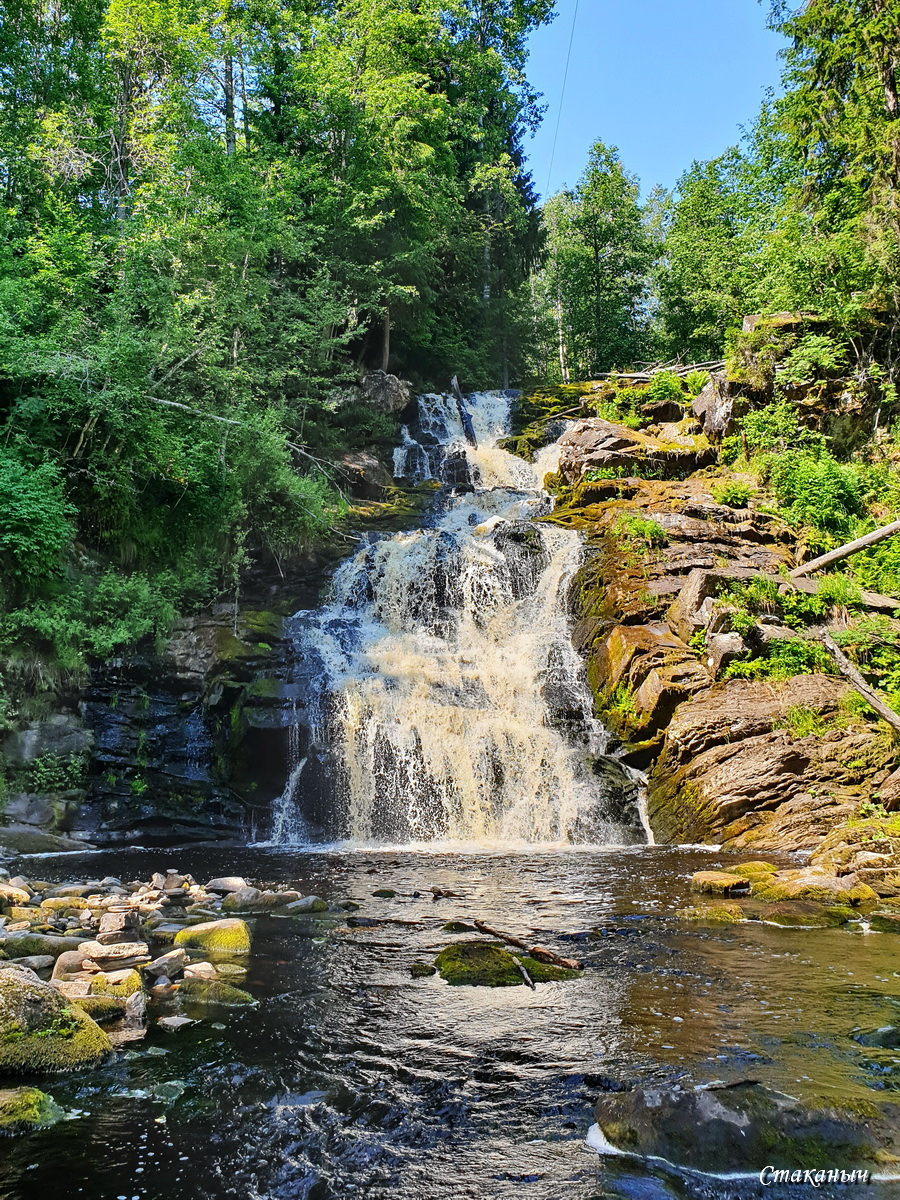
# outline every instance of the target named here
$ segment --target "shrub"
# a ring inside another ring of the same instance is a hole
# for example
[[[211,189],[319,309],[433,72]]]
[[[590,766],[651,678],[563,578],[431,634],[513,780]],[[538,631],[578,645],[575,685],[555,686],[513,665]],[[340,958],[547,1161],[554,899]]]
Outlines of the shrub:
[[[779,377],[788,382],[798,383],[807,382],[823,374],[832,374],[846,367],[846,351],[836,340],[826,334],[809,333],[803,336],[791,350],[783,361]]]
[[[804,524],[825,533],[848,537],[852,532],[855,518],[863,512],[860,479],[852,469],[839,463],[826,450],[817,452],[801,450],[770,456],[766,462],[766,474],[783,516],[792,524]]]
[[[772,641],[769,646],[768,657],[737,661],[729,665],[725,672],[724,678],[769,679],[778,680],[790,678],[797,675],[825,672],[830,668],[831,662],[826,650],[817,642],[797,640]]]
[[[672,372],[662,371],[653,375],[649,384],[643,392],[643,398],[645,402],[675,401],[684,404],[686,397],[681,378]]]
[[[709,381],[710,377],[709,372],[699,370],[690,372],[684,379],[686,387],[691,397],[699,395]]]
[[[718,503],[738,508],[746,506],[750,497],[752,489],[747,484],[734,480],[729,480],[719,485],[715,485],[711,488],[714,498]]]
[[[60,570],[63,552],[73,538],[74,530],[71,518],[75,511],[65,498],[62,481],[58,468],[49,462],[34,467],[24,462],[11,450],[0,450],[0,571],[13,579],[27,591],[32,591]]]

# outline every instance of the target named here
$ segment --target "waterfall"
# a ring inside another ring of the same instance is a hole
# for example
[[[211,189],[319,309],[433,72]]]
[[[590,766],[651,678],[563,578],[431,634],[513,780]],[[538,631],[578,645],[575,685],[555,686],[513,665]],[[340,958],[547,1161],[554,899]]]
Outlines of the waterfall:
[[[582,555],[578,533],[533,522],[552,507],[541,486],[544,472],[555,468],[553,447],[533,466],[497,446],[509,425],[510,393],[485,392],[467,398],[478,447],[467,446],[454,399],[436,395],[421,396],[416,425],[404,429],[395,457],[395,473],[418,482],[430,478],[445,482],[423,529],[369,538],[337,569],[325,604],[293,618],[293,635],[307,693],[305,753],[294,735],[291,777],[275,806],[272,837],[281,844],[309,840],[305,764],[315,762],[317,779],[329,776],[330,797],[313,822],[329,834],[356,843],[462,842],[483,845],[620,843],[641,840],[634,785],[605,756],[608,735],[593,717],[591,698],[568,629],[565,593]]]

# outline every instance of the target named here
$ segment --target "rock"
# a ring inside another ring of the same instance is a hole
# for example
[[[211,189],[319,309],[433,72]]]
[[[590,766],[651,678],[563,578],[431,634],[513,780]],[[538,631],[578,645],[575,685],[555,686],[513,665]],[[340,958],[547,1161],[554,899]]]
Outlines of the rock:
[[[249,993],[222,981],[189,977],[186,975],[179,988],[179,995],[183,1002],[193,1006],[212,1006],[235,1007],[251,1005],[257,1003]]]
[[[742,637],[737,632],[731,632],[715,634],[707,638],[705,650],[705,664],[714,678],[718,678],[727,667],[746,652],[746,646]]]
[[[871,928],[876,931],[895,934],[900,933],[900,913],[894,912],[872,912],[869,918]]]
[[[77,1006],[100,1025],[107,1024],[122,1019],[126,1014],[126,1001],[119,997],[91,994],[76,998]]]
[[[748,878],[740,875],[724,871],[701,871],[694,874],[691,880],[691,890],[723,896],[730,896],[740,893],[750,893],[750,882]]]
[[[0,1131],[8,1134],[52,1125],[65,1118],[65,1113],[50,1096],[35,1088],[29,1087],[0,1090]]]
[[[382,463],[371,453],[364,451],[343,454],[337,461],[336,468],[348,485],[351,495],[359,499],[377,500],[382,498],[388,489],[394,486],[393,478]]]
[[[285,905],[285,911],[293,915],[300,915],[308,913],[316,913],[328,911],[328,903],[319,897],[311,895],[289,903]]]
[[[763,1164],[801,1168],[861,1167],[870,1169],[877,1152],[896,1153],[900,1146],[900,1124],[897,1104],[889,1102],[871,1103],[864,1118],[831,1106],[807,1110],[799,1101],[752,1081],[692,1088],[662,1083],[602,1094],[596,1104],[597,1123],[606,1138],[615,1148],[642,1156],[658,1156],[677,1166],[710,1172],[720,1172],[726,1163],[729,1171],[749,1171],[757,1176]]]
[[[224,911],[239,911],[251,908],[261,895],[260,890],[253,887],[245,887],[229,893],[224,899],[223,906]]]
[[[437,968],[433,965],[421,962],[413,962],[410,967],[410,975],[414,978],[423,978],[432,976],[437,973]]]
[[[678,442],[663,441],[648,434],[631,430],[598,417],[575,421],[559,440],[560,452],[559,473],[568,484],[576,484],[588,468],[613,468],[622,471],[623,478],[636,472],[636,464],[651,463],[658,472],[670,476],[684,476],[714,461],[715,453],[704,436],[682,439]]]
[[[64,980],[56,978],[51,980],[51,985],[64,996],[69,999],[77,1000],[90,995],[90,979],[82,979]]]
[[[853,874],[836,876],[822,867],[813,866],[805,868],[780,871],[773,875],[761,875],[751,881],[751,895],[756,898],[777,903],[783,901],[811,901],[827,905],[850,906],[862,903],[873,903],[878,901],[877,894]]]
[[[249,928],[244,921],[238,918],[228,918],[198,924],[181,929],[174,937],[175,946],[198,949],[210,954],[242,954],[249,953],[251,944]]]
[[[773,903],[764,907],[759,914],[759,919],[767,922],[786,927],[809,928],[827,928],[838,927],[858,915],[849,908],[838,906],[827,907],[807,901]]]
[[[732,903],[708,904],[691,906],[677,910],[676,916],[683,920],[705,923],[726,924],[740,922],[746,920],[747,916],[739,904]]]
[[[5,908],[15,905],[26,905],[31,897],[31,893],[21,888],[12,885],[8,883],[0,882],[0,904]]]
[[[4,938],[0,938],[0,948],[11,958],[35,955],[51,955],[56,958],[65,951],[77,950],[84,940],[82,936],[66,936],[31,933],[12,933]]]
[[[54,967],[55,959],[52,955],[32,955],[18,958],[12,960],[16,965],[25,967],[36,972],[47,970]]]
[[[237,892],[250,886],[245,879],[238,877],[218,877],[208,882],[205,890],[212,892],[222,893]]]
[[[503,945],[482,941],[456,942],[439,952],[434,964],[442,978],[452,985],[488,986],[492,987],[524,985],[524,980],[512,954]],[[581,972],[544,964],[523,954],[517,956],[534,983],[578,978]]]
[[[17,824],[0,827],[0,849],[5,849],[16,854],[32,854],[77,851],[83,851],[95,848],[90,842],[69,837],[50,834],[23,824]]]
[[[180,947],[166,953],[147,964],[142,968],[148,977],[156,979],[161,976],[171,979],[183,973],[188,962],[187,952]]]
[[[90,983],[90,994],[110,996],[127,1000],[131,995],[141,993],[142,987],[141,977],[137,970],[130,968],[122,970],[96,973]]]
[[[100,919],[97,941],[104,945],[114,944],[118,941],[127,942],[132,934],[140,928],[140,914],[133,908],[106,911]]]
[[[8,967],[0,973],[0,1071],[10,1073],[63,1071],[96,1064],[109,1054],[112,1043],[93,1020],[68,1002],[58,991],[25,968]]]
[[[192,978],[210,980],[215,980],[219,974],[216,968],[212,963],[202,961],[198,962],[190,963],[184,969],[185,978]],[[241,977],[247,972],[241,971]]]
[[[883,1049],[900,1049],[900,1026],[886,1025],[873,1030],[854,1032],[854,1040],[864,1046]]]
[[[719,441],[731,430],[734,402],[733,385],[730,385],[724,373],[713,373],[699,394],[693,399],[692,406],[693,414],[701,424],[704,434],[712,441]]]
[[[177,1015],[157,1018],[156,1026],[168,1032],[177,1032],[182,1029],[195,1023],[192,1019]]]
[[[95,941],[81,942],[78,948],[84,955],[85,961],[89,961],[102,970],[110,967],[122,970],[142,965],[149,960],[148,947],[145,942],[128,942],[105,945]]]
[[[413,401],[413,387],[409,382],[382,370],[373,370],[365,374],[359,386],[361,401],[387,414],[398,414]]]
[[[71,714],[55,714],[43,720],[34,722],[22,729],[8,734],[3,743],[3,752],[10,763],[17,766],[28,764],[46,756],[65,758],[86,753],[92,749],[94,740],[91,732],[84,727],[79,717]]]

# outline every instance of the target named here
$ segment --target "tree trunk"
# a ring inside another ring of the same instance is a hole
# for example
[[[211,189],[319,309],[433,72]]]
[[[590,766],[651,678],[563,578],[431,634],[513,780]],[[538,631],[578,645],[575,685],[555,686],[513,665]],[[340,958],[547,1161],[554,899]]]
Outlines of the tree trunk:
[[[569,383],[569,374],[566,360],[564,330],[563,327],[563,313],[561,295],[561,288],[557,276],[557,293],[555,310],[556,312],[558,336],[558,350],[562,381],[565,383]]]
[[[249,148],[250,142],[249,111],[248,108],[246,87],[245,68],[243,58],[243,49],[240,41],[238,44],[238,53],[241,105],[241,112],[245,143],[245,150]]]
[[[790,573],[790,577],[795,579],[811,573],[875,544],[900,531],[900,519],[886,526],[882,527],[795,568]],[[897,606],[900,608],[900,599]]]
[[[825,648],[834,660],[841,674],[847,678],[856,690],[869,704],[896,732],[900,733],[900,716],[884,703],[874,690],[866,682],[860,673],[834,642],[829,633],[825,631],[822,638]]]
[[[234,155],[236,147],[235,104],[234,65],[232,55],[226,51],[224,58],[224,101],[226,154],[230,156]]]
[[[382,352],[381,369],[387,373],[390,355],[390,315],[387,305],[384,310],[383,319],[383,329]]]

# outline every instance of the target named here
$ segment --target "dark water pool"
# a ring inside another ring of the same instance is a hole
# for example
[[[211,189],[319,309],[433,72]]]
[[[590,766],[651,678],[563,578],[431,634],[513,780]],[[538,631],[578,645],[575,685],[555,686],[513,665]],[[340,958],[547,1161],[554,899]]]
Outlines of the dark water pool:
[[[438,854],[400,851],[306,854],[247,849],[195,848],[30,859],[24,873],[56,880],[114,874],[128,880],[171,865],[202,879],[234,873],[360,904],[359,913],[384,923],[350,929],[340,917],[257,920],[247,986],[260,1003],[172,1035],[153,1031],[109,1068],[40,1081],[75,1118],[47,1131],[0,1142],[0,1196],[5,1200],[160,1200],[164,1198],[276,1200],[524,1198],[562,1200],[782,1197],[789,1191],[740,1180],[679,1176],[656,1164],[601,1160],[584,1145],[598,1091],[623,1084],[680,1079],[693,1083],[756,1079],[802,1099],[885,1100],[900,1089],[900,1052],[866,1049],[852,1038],[853,1029],[900,1023],[900,964],[891,935],[782,929],[754,923],[720,929],[689,928],[672,916],[685,903],[690,873],[728,860],[711,852],[644,847],[525,856]],[[577,954],[588,966],[575,982],[505,989],[451,988],[437,978],[411,979],[408,968],[453,939],[440,928],[447,920],[477,918]],[[879,1199],[900,1196],[900,1183],[836,1190]],[[397,890],[392,900],[372,896],[379,887]],[[826,1195],[828,1190],[795,1189],[791,1195]],[[431,888],[457,894],[433,900]]]

